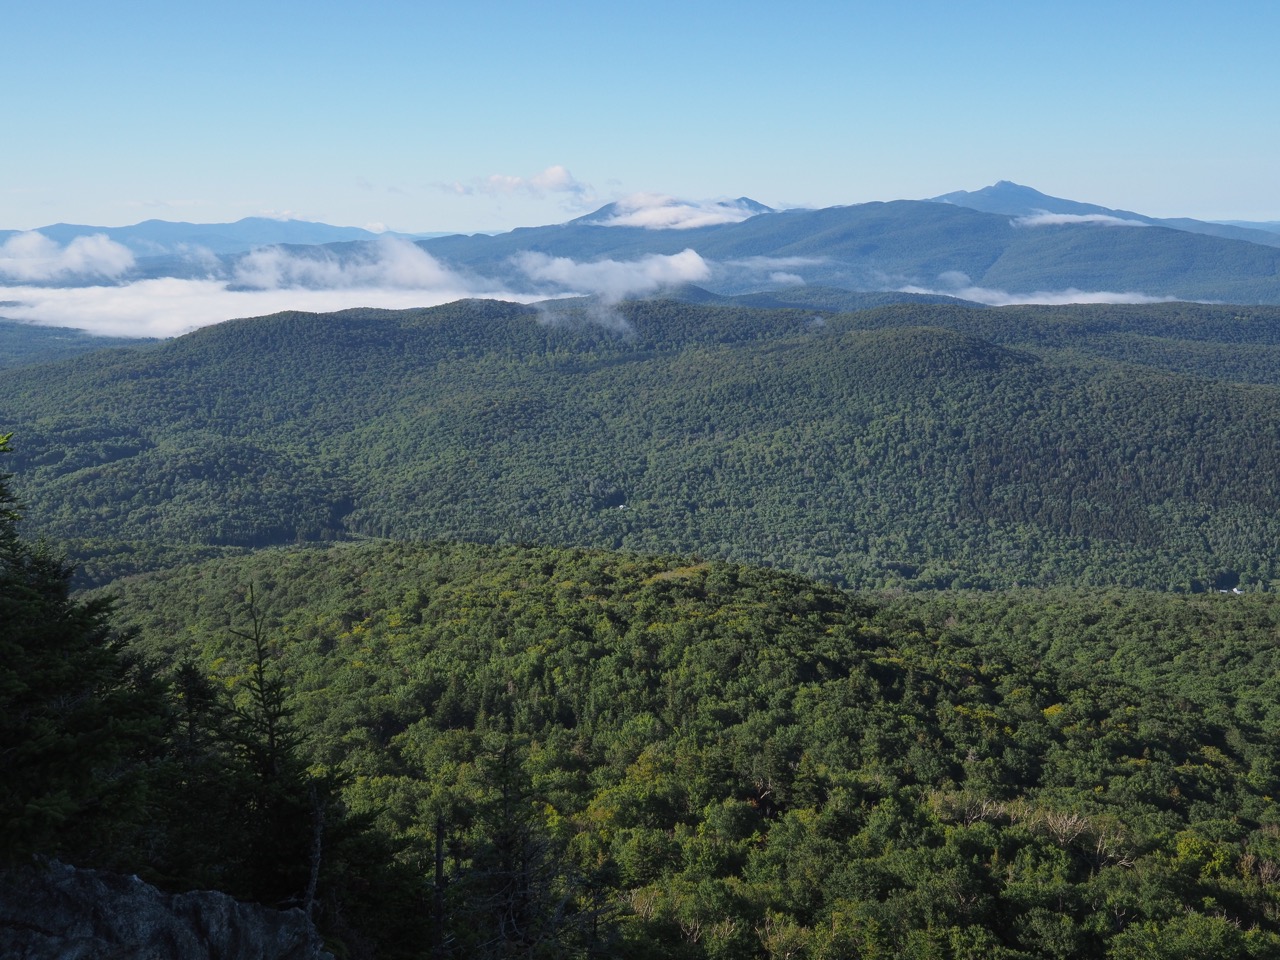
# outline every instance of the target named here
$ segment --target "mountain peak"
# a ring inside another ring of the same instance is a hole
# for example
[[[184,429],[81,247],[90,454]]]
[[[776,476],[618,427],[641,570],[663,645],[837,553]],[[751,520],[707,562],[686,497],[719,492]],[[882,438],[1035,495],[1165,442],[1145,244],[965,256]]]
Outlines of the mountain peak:
[[[1030,187],[1007,180],[1000,180],[994,184],[975,191],[957,191],[930,198],[931,202],[947,203],[984,212],[1019,217],[1048,213],[1075,216],[1102,216],[1150,222],[1155,221],[1136,213],[1050,196]]]
[[[976,204],[982,202],[1007,202],[1014,199],[1024,202],[1039,201],[1066,203],[1074,202],[1051,197],[1033,188],[1008,180],[1000,180],[993,184],[974,191],[960,190],[930,198],[929,201],[949,203],[980,209]]]
[[[653,230],[683,230],[741,222],[754,216],[775,211],[771,208],[748,197],[726,200],[689,201],[662,194],[635,194],[606,205],[591,213],[570,221],[568,225],[587,225],[617,227],[636,227]]]

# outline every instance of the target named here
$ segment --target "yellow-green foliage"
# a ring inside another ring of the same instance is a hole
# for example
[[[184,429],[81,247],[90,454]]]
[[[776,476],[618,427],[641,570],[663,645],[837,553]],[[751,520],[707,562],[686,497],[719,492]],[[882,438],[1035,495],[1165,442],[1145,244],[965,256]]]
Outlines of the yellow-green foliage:
[[[896,956],[1107,957],[1198,932],[1239,956],[1270,957],[1280,946],[1275,878],[1280,875],[1280,818],[1263,775],[1277,758],[1280,604],[1270,598],[1036,591],[887,599],[847,594],[798,577],[720,563],[534,548],[372,544],[338,549],[273,551],[123,584],[122,612],[152,655],[174,656],[174,637],[216,636],[250,582],[266,603],[308,762],[338,777],[347,809],[369,821],[429,881],[438,831],[446,846],[448,936],[469,951],[529,949],[533,930],[563,956]],[[518,936],[500,917],[519,907],[529,927]]]

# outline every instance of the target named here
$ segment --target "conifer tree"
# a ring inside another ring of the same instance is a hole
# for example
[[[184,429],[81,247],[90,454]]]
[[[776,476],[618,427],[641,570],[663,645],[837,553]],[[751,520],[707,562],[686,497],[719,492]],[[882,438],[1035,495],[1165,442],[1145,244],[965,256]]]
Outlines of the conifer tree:
[[[109,863],[117,840],[137,814],[143,780],[135,775],[158,741],[161,712],[155,687],[141,680],[123,653],[123,640],[109,625],[110,601],[77,601],[70,596],[71,567],[42,544],[29,544],[19,534],[19,510],[5,474],[0,474],[0,858],[11,860],[36,853]],[[0,452],[7,452],[10,435],[0,436]]]

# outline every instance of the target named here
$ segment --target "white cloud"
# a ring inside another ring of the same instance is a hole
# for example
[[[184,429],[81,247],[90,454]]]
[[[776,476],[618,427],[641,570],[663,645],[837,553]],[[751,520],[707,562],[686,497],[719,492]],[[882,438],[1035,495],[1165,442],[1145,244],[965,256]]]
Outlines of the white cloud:
[[[122,285],[71,288],[3,287],[4,298],[17,304],[0,307],[0,316],[44,325],[72,327],[96,334],[131,337],[172,337],[200,327],[239,317],[260,316],[286,310],[325,312],[357,307],[400,309],[427,307],[475,296],[527,302],[536,298],[497,290],[481,291],[463,287],[422,290],[377,288],[236,290],[219,281],[163,278]]]
[[[542,193],[559,193],[582,194],[591,192],[589,185],[577,181],[563,165],[553,165],[531,178],[527,184],[522,185],[526,189]]]
[[[278,210],[271,208],[260,210],[257,215],[263,218],[286,222],[292,221],[309,222],[318,222],[315,218],[304,215],[297,211],[287,209],[283,210]]]
[[[0,247],[0,277],[27,283],[39,283],[73,276],[113,278],[123,274],[135,265],[133,254],[125,247],[102,234],[76,238],[64,247],[40,233],[32,231],[12,235]]]
[[[232,318],[264,315],[284,310],[326,312],[355,307],[398,309],[431,306],[467,297],[481,297],[528,302],[549,297],[583,294],[597,294],[606,304],[680,283],[706,281],[711,275],[711,265],[690,248],[674,255],[651,255],[632,261],[605,260],[579,263],[567,258],[527,252],[513,260],[519,272],[544,288],[536,294],[515,294],[497,287],[499,282],[478,280],[452,272],[410,241],[382,236],[361,254],[341,259],[326,249],[299,254],[278,247],[255,250],[238,260],[229,279],[213,277],[202,279],[160,278],[113,285],[48,288],[31,285],[0,287],[6,302],[0,316],[47,325],[74,327],[103,335],[168,337]]]
[[[204,270],[211,276],[218,275],[222,269],[222,263],[216,254],[208,248],[199,244],[177,243],[172,250],[184,260]]]
[[[828,258],[795,256],[789,257],[756,256],[710,262],[714,281],[722,286],[737,290],[754,287],[763,284],[794,286],[806,283],[804,272],[807,268],[820,267],[830,262]]]
[[[755,215],[755,211],[735,201],[683,201],[664,194],[640,193],[615,201],[612,215],[602,221],[595,221],[598,225],[621,227],[639,227],[647,229],[689,229],[720,224],[741,222]]]
[[[233,280],[235,285],[263,290],[285,288],[334,289],[357,288],[419,289],[460,288],[467,284],[412,242],[394,237],[381,237],[361,254],[342,259],[322,247],[307,255],[298,255],[278,247],[261,248],[248,253],[236,263]]]
[[[520,194],[541,198],[551,194],[566,194],[575,204],[591,202],[596,193],[590,185],[577,180],[564,165],[554,165],[530,177],[496,174],[474,179],[467,185],[457,180],[446,188],[459,195],[482,194],[492,196],[505,196]]]
[[[651,292],[667,286],[705,281],[711,274],[711,267],[695,250],[686,249],[680,253],[672,255],[650,255],[631,261],[602,260],[589,262],[578,262],[566,257],[556,257],[534,252],[524,252],[512,259],[517,268],[532,280],[554,284],[565,290],[586,294],[596,294],[613,303],[627,296]]]
[[[1028,293],[1016,293],[973,285],[969,277],[961,271],[948,271],[938,276],[939,285],[934,288],[912,285],[900,287],[899,292],[918,294],[945,295],[993,306],[1001,306],[1023,304],[1038,305],[1093,304],[1138,304],[1172,302],[1179,298],[1168,296],[1152,296],[1137,292],[1083,291],[1073,288],[1056,291],[1039,291]]]
[[[1081,215],[1054,213],[1040,211],[1035,214],[1019,217],[1011,221],[1015,226],[1038,226],[1084,224],[1124,227],[1148,227],[1147,222],[1101,214],[1089,214]]]
[[[974,286],[969,275],[961,271],[945,271],[938,276],[938,282],[944,287],[952,289],[958,289]]]
[[[162,278],[117,285],[50,289],[31,285],[0,287],[6,306],[0,309],[3,317],[47,325],[72,327],[104,335],[168,337],[236,317],[260,316],[284,310],[326,312],[355,307],[398,309],[432,306],[471,296],[526,301],[534,299],[467,280],[450,271],[410,242],[388,237],[375,242],[365,256],[341,262],[327,251],[319,258],[296,256],[278,248],[265,248],[241,258],[232,280]]]

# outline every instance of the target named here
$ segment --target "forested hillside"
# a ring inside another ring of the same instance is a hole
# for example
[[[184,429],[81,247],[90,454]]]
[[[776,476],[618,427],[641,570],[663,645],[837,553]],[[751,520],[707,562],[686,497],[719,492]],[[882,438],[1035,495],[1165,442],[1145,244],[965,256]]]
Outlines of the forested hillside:
[[[0,318],[0,368],[52,361],[118,346],[136,347],[149,341],[137,339],[97,336],[77,329],[42,326]],[[0,302],[0,313],[5,305]]]
[[[16,432],[15,487],[32,508],[31,530],[67,542],[93,582],[182,559],[274,544],[367,536],[595,546],[647,552],[686,551],[786,568],[855,586],[1125,584],[1177,590],[1272,587],[1280,532],[1280,392],[1276,375],[1280,310],[1192,305],[983,309],[917,304],[846,314],[652,302],[522,306],[469,300],[425,311],[288,314],[221,324],[143,351],[108,351],[66,362],[12,371],[0,383],[0,421]]]
[[[223,696],[252,711],[257,677],[281,692],[279,721],[312,778],[337,785],[345,823],[365,823],[363,838],[335,839],[342,861],[320,884],[355,917],[378,918],[382,955],[423,956],[432,942],[451,956],[1136,958],[1157,956],[1272,957],[1280,950],[1280,816],[1275,805],[1279,607],[1274,598],[1039,591],[881,600],[850,595],[793,576],[727,564],[538,548],[373,544],[257,553],[123,583],[119,617],[186,699],[181,729],[204,745]],[[211,852],[180,831],[182,863],[153,839],[152,871],[198,870]],[[369,885],[402,906],[378,912],[360,899],[368,849],[381,849],[405,870],[368,873]],[[210,798],[211,816],[229,817],[234,798]],[[213,679],[207,700],[189,697],[196,676]],[[224,869],[235,877],[235,851],[217,847]]]
[[[1280,953],[1280,818],[1273,795],[1280,756],[1277,565],[1280,519],[1280,309],[1193,305],[982,309],[916,302],[843,313],[822,308],[822,294],[801,309],[671,301],[519,305],[474,301],[423,311],[286,314],[221,324],[170,342],[12,369],[0,381],[0,420],[18,433],[6,461],[28,513],[21,529],[1,479],[0,712],[0,861],[43,854],[139,874],[167,889],[214,888],[265,904],[305,906],[338,954],[351,957],[1004,958],[1273,957]],[[37,535],[67,548],[119,601],[69,595],[69,571]],[[1018,582],[1035,590],[848,593],[837,587],[1007,587]]]

